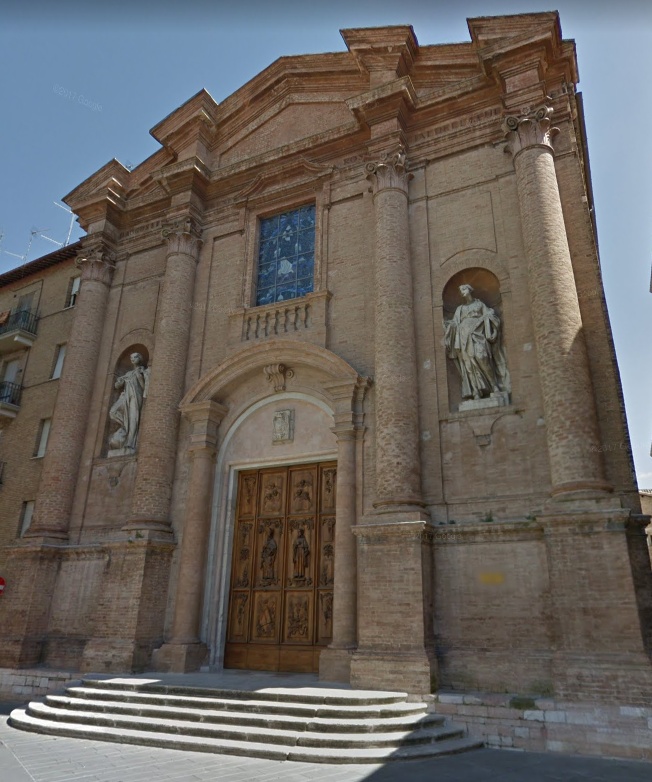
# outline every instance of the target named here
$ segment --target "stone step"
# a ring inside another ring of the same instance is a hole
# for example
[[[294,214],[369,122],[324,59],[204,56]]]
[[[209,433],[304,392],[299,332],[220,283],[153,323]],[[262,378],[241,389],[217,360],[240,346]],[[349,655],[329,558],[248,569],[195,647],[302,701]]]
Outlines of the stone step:
[[[417,713],[400,716],[362,717],[355,713],[345,712],[336,717],[314,717],[305,715],[273,714],[257,712],[221,710],[218,701],[212,701],[213,709],[204,705],[200,709],[174,705],[174,715],[176,719],[194,722],[204,722],[305,731],[368,733],[415,730],[419,728],[441,725],[444,721],[443,716],[426,713],[424,707]],[[110,700],[94,700],[89,697],[82,698],[52,695],[46,697],[46,704],[54,708],[91,712],[110,713],[143,717],[161,717],[170,716],[171,709],[169,704],[147,704]]]
[[[176,718],[175,712],[169,712],[167,717],[140,717],[136,715],[111,714],[55,708],[47,704],[35,702],[28,705],[27,714],[32,717],[55,722],[80,723],[89,723],[97,726],[188,735],[230,740],[238,740],[294,746],[334,748],[355,748],[397,747],[411,744],[426,743],[462,736],[462,730],[438,726],[430,727],[419,726],[416,730],[395,730],[390,732],[350,733],[339,733],[331,732],[324,734],[319,731],[289,729],[188,721]]]
[[[443,738],[438,741],[399,747],[391,746],[369,747],[323,747],[285,746],[254,741],[239,740],[142,730],[76,722],[58,722],[28,713],[23,709],[16,709],[10,714],[9,722],[14,727],[38,733],[142,745],[283,760],[326,763],[380,763],[389,760],[415,759],[462,752],[482,746],[481,742],[464,738]]]
[[[393,702],[386,704],[368,704],[360,705],[349,697],[348,702],[337,705],[326,705],[319,702],[301,702],[301,688],[293,691],[295,695],[294,701],[286,700],[279,702],[260,699],[261,691],[256,691],[247,693],[241,692],[238,698],[231,698],[232,691],[224,690],[225,696],[184,695],[102,688],[91,686],[76,686],[68,688],[66,692],[73,697],[82,699],[114,701],[159,705],[179,708],[216,709],[227,711],[243,711],[255,713],[280,714],[300,716],[306,719],[320,717],[337,719],[394,717],[425,714],[426,706],[422,703]],[[202,693],[207,692],[199,688],[193,688],[193,692]]]
[[[82,679],[82,686],[97,689],[123,690],[172,695],[193,695],[211,698],[228,698],[234,700],[249,700],[254,692],[257,700],[262,701],[312,703],[330,705],[374,705],[400,703],[406,701],[407,693],[401,692],[393,692],[333,689],[313,687],[289,688],[267,688],[253,691],[249,690],[223,689],[162,684],[155,680],[113,677],[109,679]]]

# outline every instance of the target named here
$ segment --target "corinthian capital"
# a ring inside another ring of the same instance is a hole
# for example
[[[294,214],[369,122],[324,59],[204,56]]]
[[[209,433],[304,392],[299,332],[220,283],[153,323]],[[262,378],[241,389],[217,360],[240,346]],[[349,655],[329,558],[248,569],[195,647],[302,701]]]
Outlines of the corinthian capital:
[[[374,195],[383,190],[390,189],[397,189],[407,194],[409,181],[413,176],[407,172],[407,162],[405,148],[401,144],[395,152],[385,154],[380,161],[367,163],[366,165],[367,179],[372,183]]]
[[[538,146],[546,147],[552,151],[552,139],[560,130],[551,126],[552,107],[543,105],[519,116],[506,116],[502,125],[507,141],[507,149],[514,157],[521,151],[528,148]]]
[[[201,238],[201,230],[197,222],[190,217],[185,217],[166,224],[163,228],[161,233],[163,238],[167,240],[168,244],[168,254],[183,254],[191,256],[197,260],[202,242]]]
[[[76,265],[81,271],[81,281],[92,280],[110,286],[115,268],[115,261],[116,255],[102,239],[96,239],[91,235],[82,241],[83,247],[76,259]]]

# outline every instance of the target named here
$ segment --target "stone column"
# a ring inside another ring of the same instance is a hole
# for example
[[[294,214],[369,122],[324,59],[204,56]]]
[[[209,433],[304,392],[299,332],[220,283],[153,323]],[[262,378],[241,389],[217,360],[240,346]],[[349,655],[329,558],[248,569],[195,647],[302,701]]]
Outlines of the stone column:
[[[98,357],[110,287],[114,269],[115,256],[102,240],[91,235],[83,240],[83,249],[76,260],[81,272],[81,282],[58,390],[56,409],[42,470],[33,521],[25,537],[34,538],[38,537],[64,540],[68,538],[69,522],[86,430]]]
[[[198,670],[206,656],[207,648],[200,640],[201,617],[211,516],[211,500],[214,477],[214,460],[217,443],[217,428],[227,409],[215,401],[192,403],[181,410],[192,424],[191,443],[188,450],[192,460],[191,464],[183,523],[179,566],[174,605],[174,616],[169,641],[153,653],[153,664],[156,670],[183,672]]]
[[[403,509],[413,510],[422,506],[418,424],[418,401],[412,281],[409,240],[408,201],[408,175],[404,150],[399,146],[399,151],[383,160],[367,165],[368,178],[372,184],[374,193],[375,235],[374,293],[375,297],[375,431],[376,453],[376,508],[380,511]]]
[[[357,515],[357,458],[357,445],[363,433],[362,422],[362,403],[370,381],[360,378],[354,382],[348,380],[340,383],[329,384],[325,389],[330,395],[335,407],[335,424],[332,430],[336,436],[338,445],[336,491],[336,518],[333,605],[333,634],[331,644],[320,654],[319,675],[321,680],[349,682],[352,655],[357,645],[357,566],[356,541],[353,532]]]
[[[531,307],[543,397],[553,497],[564,499],[597,495],[610,489],[604,478],[594,397],[579,305],[557,181],[551,140],[558,129],[550,127],[551,107],[541,106],[529,115],[507,117],[504,123],[509,150],[514,158],[523,235],[527,260]]]
[[[130,519],[123,529],[128,531],[145,530],[171,533],[169,507],[176,455],[179,414],[178,407],[184,392],[186,361],[188,352],[195,273],[201,242],[196,224],[190,219],[184,219],[164,229],[164,235],[168,241],[166,270],[159,302],[155,334],[154,356],[152,361],[148,397],[144,406],[138,444],[138,464]]]
[[[436,682],[436,662],[434,657],[432,623],[432,537],[428,514],[423,510],[419,445],[417,375],[411,261],[409,243],[408,188],[405,152],[400,146],[398,151],[377,163],[368,164],[367,171],[374,188],[375,238],[374,292],[375,298],[375,418],[376,499],[373,504],[375,511],[356,525],[358,578],[357,592],[358,644],[351,661],[351,682],[355,687],[410,691],[423,694],[432,691]]]

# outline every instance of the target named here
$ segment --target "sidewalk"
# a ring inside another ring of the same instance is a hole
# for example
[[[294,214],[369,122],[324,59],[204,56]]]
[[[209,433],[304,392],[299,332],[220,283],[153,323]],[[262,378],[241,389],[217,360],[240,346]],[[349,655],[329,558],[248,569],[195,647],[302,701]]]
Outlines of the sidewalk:
[[[12,709],[22,704],[0,704],[0,782],[218,782],[340,782],[401,782],[405,780],[412,782],[651,782],[652,764],[642,762],[572,757],[563,755],[492,750],[487,749],[425,761],[397,762],[384,765],[329,765],[283,762],[153,748],[78,739],[59,738],[23,732],[9,727],[5,719]]]

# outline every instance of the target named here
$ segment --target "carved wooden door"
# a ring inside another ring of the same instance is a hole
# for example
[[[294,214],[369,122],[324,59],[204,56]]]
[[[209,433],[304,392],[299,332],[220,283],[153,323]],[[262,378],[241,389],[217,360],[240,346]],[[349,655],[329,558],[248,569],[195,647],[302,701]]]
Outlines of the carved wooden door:
[[[334,566],[336,463],[330,462],[239,472],[236,520],[234,534],[225,667],[285,671],[317,671],[320,649],[331,643],[332,633]]]

